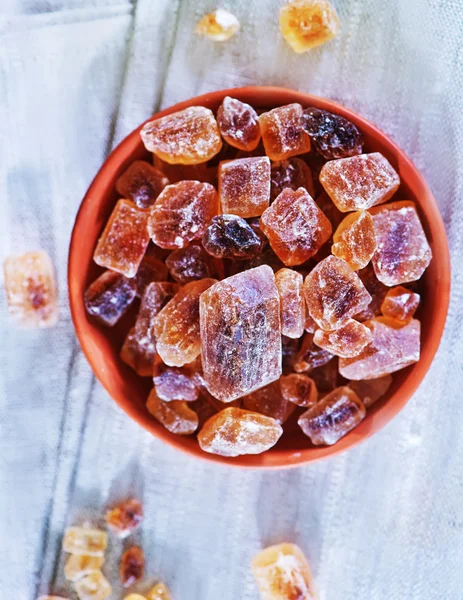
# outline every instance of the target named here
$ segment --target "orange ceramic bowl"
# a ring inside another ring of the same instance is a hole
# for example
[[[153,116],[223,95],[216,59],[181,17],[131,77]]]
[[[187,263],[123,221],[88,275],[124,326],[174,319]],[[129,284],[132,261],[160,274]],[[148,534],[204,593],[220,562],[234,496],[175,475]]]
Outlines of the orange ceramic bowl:
[[[229,94],[258,108],[269,109],[297,101],[305,107],[313,106],[340,114],[355,123],[364,135],[366,152],[378,151],[385,155],[400,175],[402,183],[396,198],[414,200],[419,207],[421,217],[433,254],[433,260],[420,282],[422,298],[419,316],[422,322],[421,358],[418,363],[395,374],[394,382],[386,396],[371,408],[363,422],[335,445],[314,447],[298,427],[291,426],[275,447],[260,455],[251,455],[228,459],[201,451],[195,436],[184,437],[171,434],[152,418],[144,406],[151,384],[151,380],[140,378],[119,359],[119,352],[131,317],[125,318],[114,328],[104,328],[86,315],[83,299],[84,291],[102,270],[92,261],[95,244],[116,202],[115,179],[135,160],[149,157],[138,135],[142,125],[123,140],[105,161],[84,198],[76,219],[70,247],[68,277],[71,312],[77,335],[83,350],[96,376],[114,400],[129,416],[159,439],[192,456],[232,466],[268,468],[287,468],[314,461],[340,453],[356,445],[384,427],[404,406],[418,387],[428,370],[439,345],[447,313],[450,289],[450,267],[448,247],[444,225],[434,198],[420,173],[405,153],[378,128],[352,111],[331,101],[293,90],[270,87],[247,87],[212,92],[180,103],[155,115],[160,117],[193,105],[202,105],[216,111],[225,96]]]

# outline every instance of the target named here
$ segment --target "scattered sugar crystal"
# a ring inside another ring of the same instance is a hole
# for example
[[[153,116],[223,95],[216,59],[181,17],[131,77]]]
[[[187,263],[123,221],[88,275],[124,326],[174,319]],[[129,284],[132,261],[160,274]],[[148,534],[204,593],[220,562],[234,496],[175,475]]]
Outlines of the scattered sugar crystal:
[[[93,556],[103,556],[107,545],[107,536],[106,532],[96,529],[81,527],[70,527],[65,530],[65,533],[63,539],[63,551],[73,554],[79,554]]]
[[[112,588],[108,581],[100,571],[96,571],[82,578],[74,584],[76,592],[80,600],[104,600],[112,595]]]
[[[105,519],[108,527],[118,538],[123,539],[135,531],[141,524],[143,520],[143,506],[136,498],[131,498],[123,502],[122,502],[106,512]]]
[[[139,546],[131,546],[124,552],[122,556],[119,570],[120,580],[123,587],[130,587],[142,579],[144,573],[145,563],[144,551]]]
[[[240,28],[240,24],[235,15],[222,8],[219,8],[214,11],[203,16],[196,26],[195,32],[199,35],[205,36],[214,41],[220,42],[229,40],[232,37],[237,34]]]
[[[100,556],[94,556],[78,554],[71,554],[67,560],[64,569],[65,578],[70,581],[74,582],[89,574],[100,570],[104,562],[104,557]]]

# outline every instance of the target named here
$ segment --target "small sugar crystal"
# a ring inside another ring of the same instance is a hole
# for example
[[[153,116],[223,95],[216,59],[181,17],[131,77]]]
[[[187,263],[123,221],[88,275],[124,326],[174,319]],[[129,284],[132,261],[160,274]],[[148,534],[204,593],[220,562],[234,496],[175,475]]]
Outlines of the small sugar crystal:
[[[244,219],[236,215],[230,214],[223,214],[213,218],[203,237],[202,243],[208,254],[219,259],[228,259],[243,260],[252,258],[261,252],[263,247],[263,240]]]
[[[294,410],[295,406],[285,398],[282,394],[279,381],[275,381],[257,390],[243,398],[243,405],[245,409],[265,415],[274,418],[279,424],[283,424],[287,420]]]
[[[312,197],[314,193],[314,188],[311,170],[304,160],[295,157],[284,160],[271,163],[271,188],[270,201],[273,202],[285,188],[289,188],[295,191],[301,187],[305,188]]]
[[[419,294],[413,292],[402,286],[398,286],[389,290],[385,296],[381,306],[381,311],[384,316],[393,318],[402,324],[408,324],[412,319],[420,303],[420,298]]]
[[[282,396],[288,401],[298,406],[309,408],[317,402],[318,396],[317,387],[314,380],[310,377],[306,375],[297,373],[289,373],[291,374],[281,376],[279,383]]]
[[[250,105],[233,98],[226,96],[223,101],[217,112],[217,120],[221,135],[226,142],[232,146],[244,151],[251,151],[255,149],[259,143],[261,136],[258,120],[258,116],[255,110]]]
[[[116,181],[116,191],[124,198],[132,200],[135,204],[141,208],[147,208],[153,205],[156,199],[164,187],[169,184],[168,178],[160,171],[145,161],[134,161],[129,167]]]
[[[100,571],[94,571],[73,584],[79,600],[104,600],[112,595],[112,588],[108,581]]]
[[[107,545],[107,536],[106,532],[100,530],[83,527],[70,527],[65,530],[65,533],[63,539],[63,550],[68,553],[92,556],[103,556]]]
[[[238,33],[241,25],[235,15],[222,8],[219,8],[214,11],[203,16],[196,26],[195,32],[199,35],[207,37],[212,40],[218,42],[226,41]]]
[[[291,157],[309,152],[311,147],[310,138],[304,129],[303,108],[298,102],[273,109],[260,115],[259,120],[263,143],[267,156],[273,161],[281,161]]]
[[[357,271],[367,266],[371,259],[376,249],[376,240],[374,224],[372,216],[367,211],[359,211],[350,214],[345,217],[335,232],[333,238],[334,243],[331,248],[332,254],[345,260],[353,270]]]
[[[275,273],[275,279],[280,299],[281,330],[283,335],[292,338],[299,338],[303,336],[306,317],[306,312],[305,301],[302,294],[303,276],[299,273],[291,269],[283,268]]]
[[[190,435],[194,433],[198,426],[198,416],[189,406],[185,401],[177,401],[165,402],[158,398],[155,388],[149,394],[146,406],[149,413],[170,432],[179,435]]]
[[[333,331],[324,331],[320,329],[315,332],[314,337],[314,343],[322,348],[335,355],[344,358],[350,358],[358,355],[372,340],[372,335],[370,329],[364,325],[350,318],[346,323],[339,328]]]
[[[184,248],[176,250],[170,253],[166,260],[166,264],[170,274],[174,280],[182,284],[201,279],[208,278],[212,278],[223,279],[224,271],[223,263],[212,256],[198,243],[193,243]],[[214,220],[221,217],[214,217],[204,235],[207,236]]]

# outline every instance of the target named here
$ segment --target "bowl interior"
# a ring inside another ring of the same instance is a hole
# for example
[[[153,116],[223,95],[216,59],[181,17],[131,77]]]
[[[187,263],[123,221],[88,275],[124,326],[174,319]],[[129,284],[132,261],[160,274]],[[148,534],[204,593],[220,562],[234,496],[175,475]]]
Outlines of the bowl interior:
[[[184,437],[171,434],[155,421],[145,408],[145,402],[152,383],[150,378],[139,378],[118,356],[126,333],[136,316],[137,305],[113,328],[104,328],[87,316],[83,302],[85,288],[103,271],[92,260],[95,244],[118,198],[114,186],[115,180],[135,159],[150,159],[139,137],[140,127],[129,135],[109,156],[91,185],[83,201],[76,219],[70,248],[68,277],[71,312],[79,341],[95,374],[107,391],[128,415],[153,434],[179,449],[202,458],[231,465],[258,467],[288,467],[336,454],[350,448],[380,429],[403,407],[416,389],[427,371],[438,346],[445,322],[449,298],[450,272],[448,248],[444,225],[432,194],[417,169],[401,150],[380,130],[355,113],[331,101],[299,92],[279,88],[251,87],[218,91],[198,97],[174,106],[158,114],[162,116],[192,105],[202,105],[216,111],[224,96],[231,95],[258,108],[267,109],[293,102],[300,102],[304,107],[313,106],[341,114],[355,123],[364,135],[366,152],[378,151],[385,155],[400,175],[402,184],[394,199],[410,199],[416,201],[433,254],[433,260],[420,282],[421,304],[418,315],[422,323],[422,341],[421,358],[418,363],[396,374],[389,393],[371,408],[361,424],[332,447],[314,447],[297,426],[294,419],[285,425],[285,431],[292,435],[284,435],[276,446],[265,454],[227,459],[202,452],[194,436]]]

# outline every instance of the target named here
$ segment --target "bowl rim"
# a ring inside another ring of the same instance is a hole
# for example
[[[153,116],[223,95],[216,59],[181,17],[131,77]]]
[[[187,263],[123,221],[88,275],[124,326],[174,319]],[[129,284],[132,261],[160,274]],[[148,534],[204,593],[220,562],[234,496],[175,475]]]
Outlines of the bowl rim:
[[[170,446],[190,456],[230,467],[271,470],[293,468],[337,455],[360,444],[387,425],[403,408],[418,388],[430,367],[439,346],[443,333],[448,310],[450,294],[450,256],[445,226],[436,201],[422,174],[401,148],[378,127],[354,111],[330,99],[287,88],[271,86],[246,86],[212,91],[175,104],[154,114],[131,132],[113,149],[101,166],[84,196],[77,212],[71,236],[68,258],[68,287],[71,316],[80,346],[94,374],[110,396],[127,415],[147,431]],[[360,435],[356,435],[356,428],[333,446],[314,446],[299,450],[274,448],[271,453],[239,456],[233,459],[203,452],[197,443],[195,450],[182,444],[182,437],[170,433],[153,420],[153,427],[139,415],[130,400],[117,394],[104,382],[95,366],[88,344],[85,323],[81,322],[77,314],[78,293],[73,284],[73,275],[79,268],[78,253],[80,225],[85,216],[86,209],[99,193],[100,182],[107,177],[114,179],[114,172],[140,142],[139,132],[145,123],[191,106],[220,100],[227,95],[250,101],[251,96],[272,98],[271,104],[275,106],[296,102],[306,106],[314,106],[333,112],[353,121],[364,131],[383,141],[400,158],[401,164],[411,171],[422,191],[421,204],[427,204],[427,212],[431,213],[433,234],[439,241],[439,262],[441,273],[439,304],[433,313],[432,333],[425,353],[413,367],[415,371],[374,414],[374,425]]]

